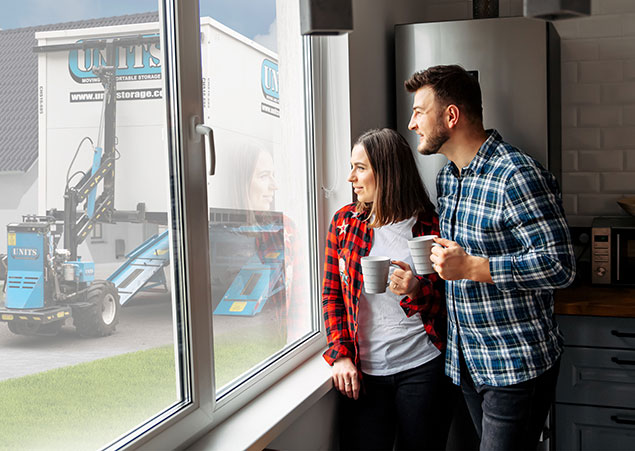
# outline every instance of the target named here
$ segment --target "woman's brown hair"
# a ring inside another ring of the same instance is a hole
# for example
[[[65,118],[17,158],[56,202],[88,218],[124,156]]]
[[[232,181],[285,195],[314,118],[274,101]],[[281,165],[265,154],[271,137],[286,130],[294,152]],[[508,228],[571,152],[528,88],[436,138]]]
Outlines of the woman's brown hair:
[[[375,202],[371,203],[357,202],[357,210],[369,214],[372,218],[370,227],[378,227],[408,219],[423,212],[434,212],[434,206],[428,196],[417,169],[412,150],[403,136],[396,131],[388,128],[370,130],[361,135],[353,145],[361,145],[365,150],[374,174],[376,183]]]

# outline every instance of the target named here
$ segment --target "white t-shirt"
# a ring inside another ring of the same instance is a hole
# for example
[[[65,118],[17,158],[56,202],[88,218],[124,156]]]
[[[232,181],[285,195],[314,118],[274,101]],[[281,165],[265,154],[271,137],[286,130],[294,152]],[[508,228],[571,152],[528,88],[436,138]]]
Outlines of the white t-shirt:
[[[438,356],[440,352],[433,344],[424,329],[420,314],[416,314],[408,318],[399,304],[403,297],[395,295],[388,288],[385,293],[375,294],[367,294],[362,288],[358,316],[358,341],[362,371],[367,374],[380,376],[393,374],[420,366]],[[411,218],[400,222],[375,228],[370,256],[387,256],[394,260],[403,261],[414,267],[406,241],[412,237],[412,228],[417,218]]]

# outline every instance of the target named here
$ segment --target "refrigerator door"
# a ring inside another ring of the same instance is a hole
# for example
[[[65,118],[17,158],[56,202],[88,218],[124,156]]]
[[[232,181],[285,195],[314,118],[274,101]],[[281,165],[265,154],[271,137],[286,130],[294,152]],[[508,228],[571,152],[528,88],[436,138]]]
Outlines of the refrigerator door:
[[[403,82],[416,72],[435,65],[458,64],[477,75],[482,89],[484,128],[496,128],[506,141],[531,155],[559,178],[560,166],[560,70],[559,39],[552,25],[544,21],[519,17],[399,25],[395,29],[396,55],[396,72],[397,128],[407,139],[416,153],[417,136],[407,128],[412,111],[413,96],[404,89]],[[431,199],[436,199],[435,177],[447,160],[442,155],[424,156],[417,155],[416,161]]]

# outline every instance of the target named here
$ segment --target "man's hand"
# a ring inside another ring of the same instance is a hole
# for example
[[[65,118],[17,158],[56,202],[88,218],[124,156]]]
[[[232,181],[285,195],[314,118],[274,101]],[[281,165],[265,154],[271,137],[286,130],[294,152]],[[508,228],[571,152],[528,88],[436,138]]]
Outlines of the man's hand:
[[[407,296],[413,299],[418,295],[420,287],[419,286],[419,280],[415,277],[411,268],[407,263],[400,261],[392,260],[391,263],[400,266],[390,276],[391,281],[389,285],[390,290],[395,294],[399,296]]]
[[[467,279],[479,282],[493,283],[489,269],[489,260],[485,258],[468,255],[460,245],[453,241],[435,236],[434,241],[442,246],[432,246],[432,253],[430,258],[433,264],[433,268],[443,280],[454,280]]]
[[[332,364],[332,375],[334,386],[343,394],[351,398],[358,399],[360,387],[357,369],[349,357],[340,357]]]

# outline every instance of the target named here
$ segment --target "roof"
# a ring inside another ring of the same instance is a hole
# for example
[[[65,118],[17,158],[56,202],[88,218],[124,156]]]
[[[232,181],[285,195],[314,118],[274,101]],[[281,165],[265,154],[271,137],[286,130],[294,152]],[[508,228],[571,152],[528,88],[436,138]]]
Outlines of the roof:
[[[45,31],[103,27],[117,25],[154,22],[158,22],[158,12],[150,12],[113,17],[85,20],[14,29],[0,30],[0,103],[0,172],[27,172],[38,159],[38,56],[32,50],[37,44],[35,33]]]

